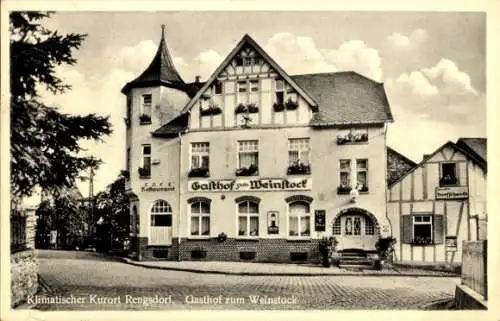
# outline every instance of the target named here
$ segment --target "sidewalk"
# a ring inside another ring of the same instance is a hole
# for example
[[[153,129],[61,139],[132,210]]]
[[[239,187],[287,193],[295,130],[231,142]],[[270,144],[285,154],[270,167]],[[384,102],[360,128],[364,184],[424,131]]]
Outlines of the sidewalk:
[[[123,262],[129,264],[146,268],[197,273],[206,273],[232,275],[257,276],[333,276],[337,275],[374,276],[403,276],[426,277],[458,277],[458,275],[453,273],[442,271],[432,271],[409,267],[399,268],[387,267],[380,271],[370,268],[347,267],[343,268],[333,267],[327,268],[320,265],[304,264],[286,264],[264,263],[234,262],[207,261],[136,261],[128,258],[122,258]]]

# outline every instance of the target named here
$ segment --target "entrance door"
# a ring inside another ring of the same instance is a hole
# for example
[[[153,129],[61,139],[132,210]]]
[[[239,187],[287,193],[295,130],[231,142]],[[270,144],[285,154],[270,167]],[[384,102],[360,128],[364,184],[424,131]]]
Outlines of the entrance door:
[[[341,218],[342,234],[342,247],[345,249],[352,249],[350,248],[363,249],[364,247],[364,240],[365,220],[364,216],[360,215],[346,215]]]

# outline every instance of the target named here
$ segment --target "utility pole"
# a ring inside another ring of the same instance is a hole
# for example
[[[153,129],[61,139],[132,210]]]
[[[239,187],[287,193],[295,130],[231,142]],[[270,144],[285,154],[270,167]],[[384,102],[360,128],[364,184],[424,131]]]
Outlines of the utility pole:
[[[94,207],[94,168],[92,167],[90,168],[89,181],[89,203],[90,209],[89,226],[89,230],[93,233],[95,232],[95,228]]]

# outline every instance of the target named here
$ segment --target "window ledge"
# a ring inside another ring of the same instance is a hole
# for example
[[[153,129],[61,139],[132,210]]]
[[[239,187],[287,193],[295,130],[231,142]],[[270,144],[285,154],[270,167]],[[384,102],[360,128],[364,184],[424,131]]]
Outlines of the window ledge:
[[[140,121],[139,124],[142,125],[150,125],[153,123],[150,121]]]
[[[201,241],[199,240],[205,241],[209,241],[215,238],[211,236],[190,236],[185,239],[190,240],[196,240]]]
[[[149,179],[152,177],[149,175],[147,176],[139,176],[140,179]]]
[[[365,145],[370,143],[367,141],[363,141],[361,142],[351,142],[341,143],[337,143],[338,146],[351,145]]]
[[[235,240],[238,241],[248,241],[259,242],[259,236],[249,236],[241,237],[243,236],[239,236],[235,237]]]
[[[311,236],[307,236],[299,237],[301,236],[293,237],[294,236],[290,237],[290,236],[285,240],[288,242],[302,242],[307,241],[311,242],[312,240]]]
[[[419,243],[409,243],[413,246],[429,246],[438,245],[434,243],[423,244]]]

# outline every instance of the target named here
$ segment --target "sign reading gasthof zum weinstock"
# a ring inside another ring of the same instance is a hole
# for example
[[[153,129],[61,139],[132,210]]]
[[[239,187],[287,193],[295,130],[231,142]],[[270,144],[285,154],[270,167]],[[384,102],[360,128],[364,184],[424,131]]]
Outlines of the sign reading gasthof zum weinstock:
[[[248,191],[287,191],[308,190],[312,189],[312,178],[297,178],[295,179],[283,178],[281,179],[245,179],[223,180],[190,180],[188,184],[188,190],[198,192],[222,192],[239,191],[243,192]]]

